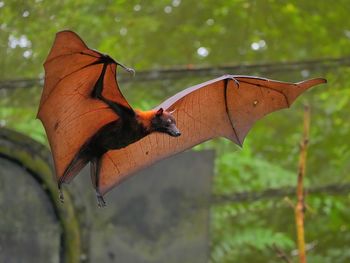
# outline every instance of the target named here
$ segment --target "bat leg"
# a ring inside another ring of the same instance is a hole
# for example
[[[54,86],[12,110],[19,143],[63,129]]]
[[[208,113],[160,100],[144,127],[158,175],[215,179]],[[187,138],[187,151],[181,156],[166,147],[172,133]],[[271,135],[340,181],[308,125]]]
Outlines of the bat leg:
[[[99,157],[95,157],[91,160],[90,165],[90,173],[93,186],[95,188],[97,201],[99,207],[103,207],[106,206],[106,203],[104,199],[99,190],[99,178],[100,166],[100,162],[101,158]]]
[[[66,169],[63,174],[59,179],[58,182],[58,186],[59,190],[61,189],[61,185],[64,183],[70,183],[70,182],[85,166],[89,161],[91,157],[91,153],[89,151],[88,147],[84,146],[81,149],[75,156]]]

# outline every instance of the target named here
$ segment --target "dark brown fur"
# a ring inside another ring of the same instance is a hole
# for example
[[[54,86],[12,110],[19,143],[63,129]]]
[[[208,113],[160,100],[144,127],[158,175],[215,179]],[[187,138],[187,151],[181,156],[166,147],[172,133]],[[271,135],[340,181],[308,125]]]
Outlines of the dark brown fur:
[[[172,136],[179,136],[180,134],[176,126],[174,117],[169,113],[161,109],[157,111],[136,111],[135,114],[125,114],[123,117],[111,122],[104,126],[84,144],[68,166],[63,176],[59,182],[59,188],[61,188],[61,184],[65,182],[69,182],[72,177],[69,177],[82,169],[87,163],[91,162],[91,175],[93,184],[96,190],[99,206],[104,206],[105,202],[99,192],[98,178],[100,166],[100,159],[107,151],[119,149],[123,148],[139,140],[153,132],[160,132],[167,133]]]

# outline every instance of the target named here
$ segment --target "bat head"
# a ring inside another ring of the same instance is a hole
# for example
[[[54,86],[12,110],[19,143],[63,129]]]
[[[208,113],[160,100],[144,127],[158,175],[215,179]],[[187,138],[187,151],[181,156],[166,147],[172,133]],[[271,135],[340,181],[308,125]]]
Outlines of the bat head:
[[[177,137],[181,135],[181,133],[177,127],[176,124],[175,118],[174,118],[171,113],[173,112],[168,112],[160,108],[155,114],[151,121],[151,125],[153,130],[157,132],[166,133],[170,135],[170,136]]]

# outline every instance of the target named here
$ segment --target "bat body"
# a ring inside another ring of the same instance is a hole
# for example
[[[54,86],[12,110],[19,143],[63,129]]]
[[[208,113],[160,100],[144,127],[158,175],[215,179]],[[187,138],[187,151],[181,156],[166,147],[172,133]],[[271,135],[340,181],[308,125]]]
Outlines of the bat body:
[[[99,190],[99,174],[101,162],[100,161],[103,155],[110,150],[116,150],[127,147],[129,145],[156,131],[166,133],[171,136],[176,137],[181,135],[180,131],[176,127],[174,118],[169,113],[165,112],[161,109],[157,111],[139,111],[135,112],[124,109],[116,104],[114,108],[120,107],[116,113],[120,118],[105,125],[100,129],[90,138],[82,146],[67,167],[58,183],[59,189],[61,189],[61,184],[68,181],[88,163],[91,162],[91,178],[96,191],[99,206],[104,206],[105,202]],[[61,190],[60,193],[60,197],[63,202],[63,195]]]
[[[302,92],[315,85],[327,82],[321,78],[295,83],[280,82],[262,78],[247,76],[226,75],[183,90],[167,100],[153,110],[145,111],[132,109],[121,93],[116,78],[116,70],[118,65],[129,71],[133,71],[108,56],[88,48],[78,35],[70,31],[62,31],[57,34],[52,48],[45,62],[45,83],[39,107],[38,117],[43,123],[48,137],[54,160],[59,189],[63,183],[69,183],[86,164],[90,163],[92,181],[96,191],[99,206],[105,205],[102,195],[133,173],[155,162],[192,147],[207,140],[217,137],[225,137],[240,145],[255,122],[270,112],[289,107]]]

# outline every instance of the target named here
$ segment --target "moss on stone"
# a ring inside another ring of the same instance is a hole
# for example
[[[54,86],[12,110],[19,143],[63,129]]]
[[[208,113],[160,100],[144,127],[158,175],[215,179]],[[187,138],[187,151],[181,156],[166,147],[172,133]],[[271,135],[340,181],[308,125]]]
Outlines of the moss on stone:
[[[16,162],[28,170],[33,177],[38,181],[47,193],[52,204],[57,217],[63,229],[63,262],[71,263],[80,262],[80,257],[83,253],[82,248],[81,231],[76,210],[73,204],[71,192],[64,190],[66,200],[65,204],[61,204],[58,197],[57,185],[54,179],[52,162],[49,151],[46,147],[30,138],[9,129],[1,128],[0,131],[0,155]]]

